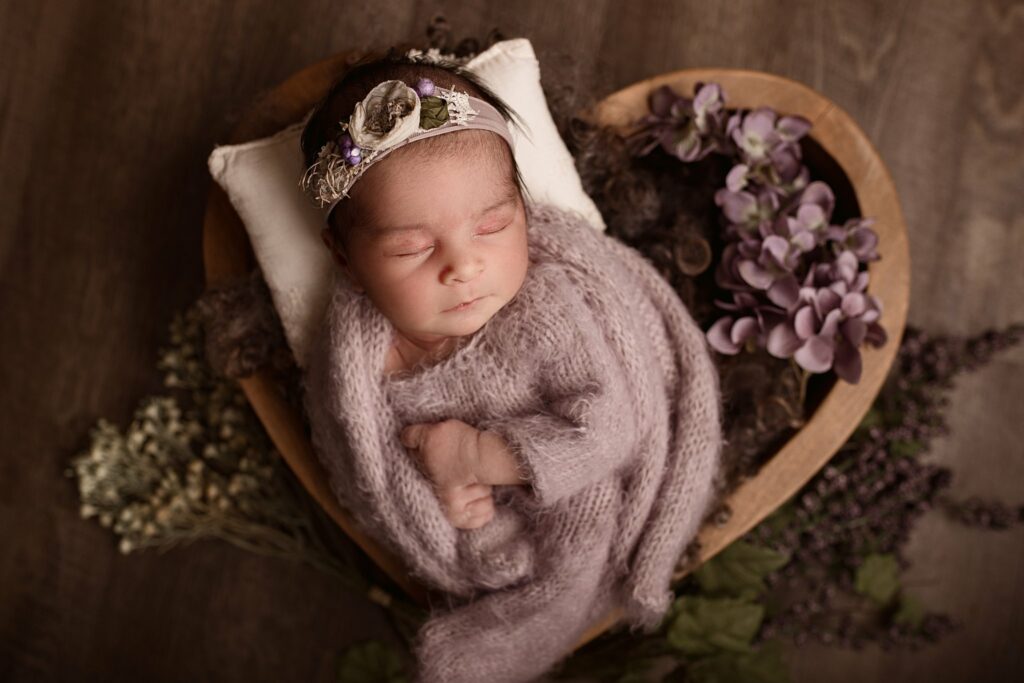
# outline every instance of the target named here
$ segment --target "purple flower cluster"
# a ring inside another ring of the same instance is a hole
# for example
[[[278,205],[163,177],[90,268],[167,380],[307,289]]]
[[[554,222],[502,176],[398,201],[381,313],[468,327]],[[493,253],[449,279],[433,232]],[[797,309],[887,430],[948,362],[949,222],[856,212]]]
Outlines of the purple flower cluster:
[[[873,218],[853,218],[838,226],[831,223],[836,198],[827,183],[809,180],[809,169],[803,164],[799,140],[810,130],[810,122],[799,116],[780,116],[767,106],[726,116],[723,89],[716,83],[697,83],[693,99],[681,97],[664,85],[652,92],[649,99],[650,114],[640,120],[641,128],[628,140],[633,154],[645,155],[657,147],[685,162],[696,161],[715,151],[736,161],[714,198],[725,220],[725,246],[715,272],[715,282],[730,295],[731,300],[715,300],[717,306],[729,312],[711,325],[706,334],[710,345],[723,354],[734,354],[751,345],[764,347],[772,356],[792,359],[808,372],[819,373],[833,369],[843,381],[858,383],[862,369],[859,348],[864,341],[879,347],[888,337],[878,321],[882,311],[881,301],[867,292],[868,272],[860,267],[879,258]]]

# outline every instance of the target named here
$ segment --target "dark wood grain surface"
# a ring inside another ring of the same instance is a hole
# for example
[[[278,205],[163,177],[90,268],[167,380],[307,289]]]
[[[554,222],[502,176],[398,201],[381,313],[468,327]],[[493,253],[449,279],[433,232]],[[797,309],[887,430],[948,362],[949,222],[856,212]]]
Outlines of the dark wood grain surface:
[[[909,226],[913,266],[911,323],[936,332],[972,333],[1024,319],[1024,96],[1019,75],[1024,67],[1024,4],[1005,0],[922,0],[815,2],[557,2],[524,0],[515,3],[274,1],[224,2],[9,0],[0,4],[0,376],[0,529],[0,679],[8,681],[181,680],[334,681],[338,652],[366,636],[397,640],[380,608],[312,569],[252,555],[213,541],[166,553],[119,554],[109,531],[78,517],[75,485],[62,474],[70,458],[88,444],[88,429],[102,416],[124,425],[140,397],[161,388],[154,364],[170,318],[201,293],[200,228],[208,180],[205,159],[255,97],[303,66],[335,52],[421,38],[433,14],[443,11],[458,36],[484,36],[491,29],[532,39],[547,83],[586,83],[599,96],[656,73],[697,66],[741,67],[775,72],[814,86],[849,112],[868,134],[893,173]],[[925,518],[912,539],[909,584],[926,604],[964,619],[965,630],[920,653],[840,650],[808,646],[789,652],[797,681],[1009,681],[1019,679],[1024,628],[1024,530],[979,533],[952,525],[936,514]],[[951,400],[952,435],[941,441],[934,457],[955,469],[954,493],[1024,500],[1024,349],[1017,348],[960,382]]]

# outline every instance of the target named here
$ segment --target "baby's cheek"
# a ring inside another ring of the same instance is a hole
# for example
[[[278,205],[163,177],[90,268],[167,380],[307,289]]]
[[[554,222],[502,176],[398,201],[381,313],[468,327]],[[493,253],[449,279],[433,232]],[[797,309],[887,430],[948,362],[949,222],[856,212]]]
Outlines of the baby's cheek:
[[[513,296],[519,289],[525,279],[529,263],[528,246],[524,231],[523,236],[508,250],[504,253],[501,266],[503,282],[509,296]]]
[[[434,297],[436,285],[432,285],[428,277],[415,277],[404,280],[400,286],[395,288],[392,294],[394,309],[401,318],[410,323],[420,322],[436,313],[437,306]]]

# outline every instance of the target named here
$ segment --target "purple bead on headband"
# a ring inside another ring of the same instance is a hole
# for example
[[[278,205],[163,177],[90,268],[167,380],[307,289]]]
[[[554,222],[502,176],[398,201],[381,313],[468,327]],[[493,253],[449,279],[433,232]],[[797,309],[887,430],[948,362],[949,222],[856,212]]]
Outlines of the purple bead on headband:
[[[301,189],[321,208],[325,221],[339,201],[349,196],[348,190],[368,168],[398,148],[424,138],[466,129],[490,130],[502,136],[514,153],[514,142],[507,123],[498,110],[485,101],[460,91],[443,88],[424,78],[419,80],[413,89],[400,80],[384,81],[373,88],[355,108],[348,120],[340,122],[341,135],[321,148],[314,163],[305,172],[300,182]]]

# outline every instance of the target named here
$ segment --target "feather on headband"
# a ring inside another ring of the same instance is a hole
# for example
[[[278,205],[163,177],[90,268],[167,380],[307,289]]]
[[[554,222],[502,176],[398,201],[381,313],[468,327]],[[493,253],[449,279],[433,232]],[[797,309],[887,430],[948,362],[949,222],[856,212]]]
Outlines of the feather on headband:
[[[349,189],[368,168],[398,148],[420,139],[465,129],[484,129],[500,134],[514,151],[513,139],[507,123],[498,110],[483,100],[459,91],[436,86],[430,79],[422,78],[413,89],[401,80],[386,80],[375,86],[355,108],[348,120],[339,122],[341,134],[321,148],[314,163],[306,170],[300,182],[301,189],[321,208],[325,221],[336,205],[349,195]]]

